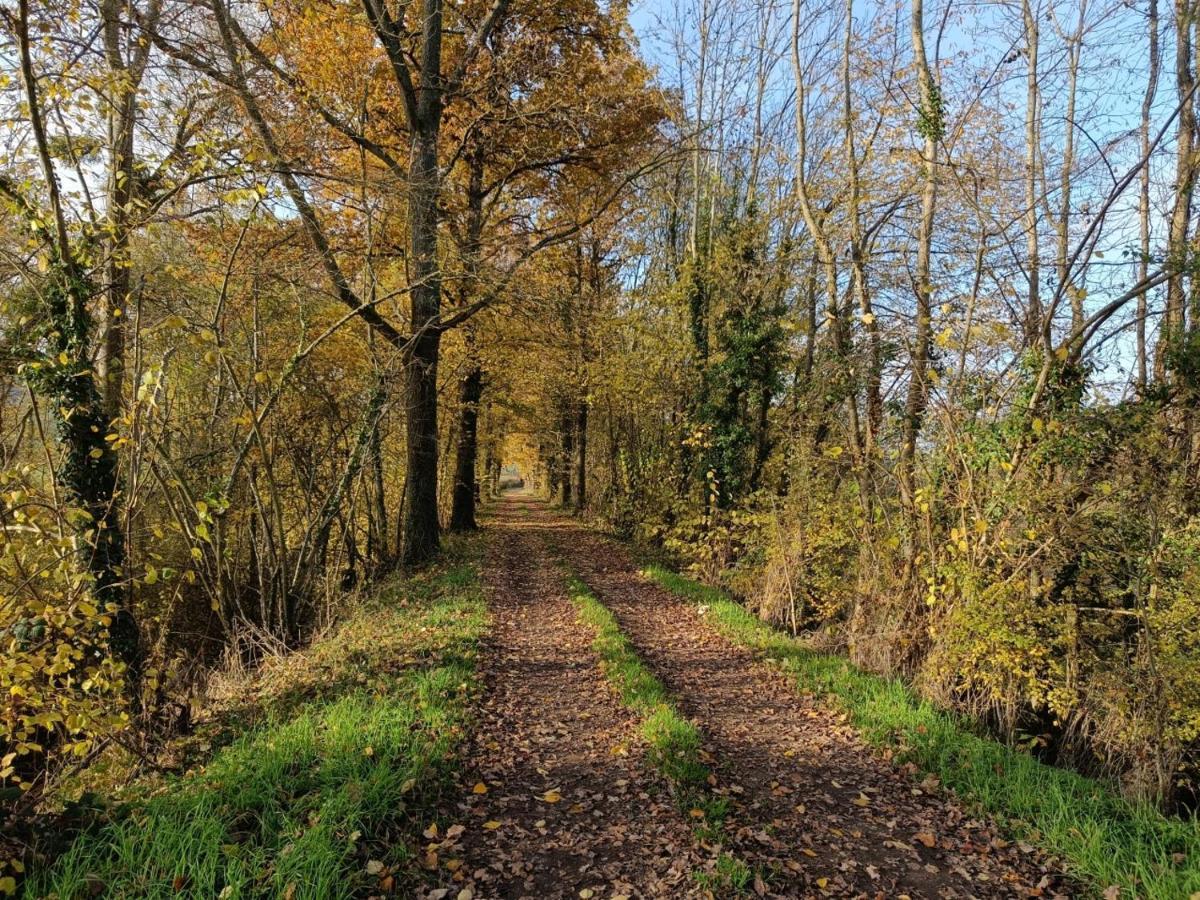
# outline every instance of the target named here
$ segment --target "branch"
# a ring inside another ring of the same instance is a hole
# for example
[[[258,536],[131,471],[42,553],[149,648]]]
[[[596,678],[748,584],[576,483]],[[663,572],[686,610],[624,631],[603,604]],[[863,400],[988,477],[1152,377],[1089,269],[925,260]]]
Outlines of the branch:
[[[404,348],[406,338],[370,304],[365,304],[354,291],[338,263],[328,240],[310,203],[293,170],[286,162],[274,135],[249,87],[237,53],[223,0],[213,0],[211,4],[224,48],[232,69],[230,81],[262,142],[274,169],[283,182],[289,198],[296,209],[310,241],[316,250],[338,299],[358,315],[387,342],[398,348]]]
[[[451,87],[457,87],[465,77],[467,70],[489,38],[506,9],[508,4],[508,0],[495,0],[473,35],[468,42],[462,58],[449,82]]]
[[[407,121],[410,128],[414,128],[417,122],[418,110],[416,91],[409,71],[403,57],[403,50],[400,44],[396,24],[389,15],[383,0],[362,0],[365,12],[384,50],[402,92]]]

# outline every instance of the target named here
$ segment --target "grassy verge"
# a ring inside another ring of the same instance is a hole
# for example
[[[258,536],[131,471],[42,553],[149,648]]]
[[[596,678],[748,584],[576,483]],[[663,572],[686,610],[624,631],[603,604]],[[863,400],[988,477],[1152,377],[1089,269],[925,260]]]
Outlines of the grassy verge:
[[[259,723],[214,754],[208,764],[186,776],[159,783],[82,834],[48,871],[31,875],[26,896],[82,897],[337,898],[389,888],[411,867],[410,848],[418,836],[417,820],[445,783],[465,722],[474,675],[476,644],[486,625],[486,612],[475,568],[465,547],[458,546],[441,569],[385,587],[331,635],[256,675],[252,686]]]
[[[1122,896],[1161,900],[1195,898],[1200,890],[1200,822],[1168,818],[1152,807],[1126,802],[1107,784],[1038,762],[1033,758],[972,732],[966,723],[918,698],[903,683],[862,672],[843,658],[808,651],[799,642],[769,626],[722,593],[657,566],[649,566],[644,574],[667,590],[707,607],[706,618],[727,638],[755,650],[790,673],[803,691],[832,694],[871,743],[892,748],[1005,824],[1012,831],[1061,858],[1074,874],[1103,892],[1117,885]]]
[[[587,585],[576,577],[568,579],[570,596],[579,613],[580,620],[596,631],[593,647],[599,656],[606,676],[616,687],[623,703],[641,717],[641,732],[647,743],[649,761],[671,782],[679,808],[686,813],[702,840],[719,841],[719,829],[727,809],[727,801],[709,791],[710,771],[701,758],[701,736],[696,726],[681,715],[672,702],[664,686],[641,661],[609,609],[602,604]],[[744,862],[722,851],[718,856],[712,871],[694,873],[697,883],[714,890],[724,889],[739,893],[747,891],[755,874]]]

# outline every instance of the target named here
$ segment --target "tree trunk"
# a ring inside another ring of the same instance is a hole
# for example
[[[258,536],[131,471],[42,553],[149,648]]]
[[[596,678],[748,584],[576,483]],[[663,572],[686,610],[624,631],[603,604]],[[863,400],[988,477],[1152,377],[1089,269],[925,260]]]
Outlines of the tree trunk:
[[[441,287],[437,256],[439,175],[437,154],[440,109],[429,117],[414,137],[409,200],[412,285],[410,290],[411,308],[412,347],[405,361],[407,436],[406,502],[403,525],[403,561],[406,566],[419,566],[431,560],[439,549],[439,524],[437,494],[438,464],[438,419],[437,372],[440,349],[440,331],[436,322],[440,313]],[[435,88],[422,84],[422,94],[426,95]]]
[[[575,443],[575,501],[578,509],[583,511],[587,501],[586,475],[587,471],[587,433],[589,413],[587,400],[579,400],[576,408],[575,425],[576,438]]]
[[[1151,135],[1150,122],[1153,104],[1157,91],[1159,69],[1158,0],[1149,0],[1148,19],[1148,41],[1149,73],[1141,110],[1140,137],[1142,157],[1148,159],[1150,153]],[[1149,275],[1150,249],[1150,166],[1148,161],[1141,168],[1139,186],[1139,223],[1140,257],[1138,269],[1138,282],[1144,282]],[[1148,363],[1146,338],[1147,292],[1142,290],[1138,295],[1136,323],[1137,381],[1139,392],[1144,394],[1148,384]]]
[[[560,505],[564,508],[571,508],[573,504],[573,467],[575,450],[574,431],[574,420],[568,411],[564,410],[561,419],[561,441],[559,459],[559,495]]]
[[[133,203],[136,197],[135,178],[134,132],[137,119],[137,96],[148,59],[150,41],[140,41],[132,48],[124,47],[122,14],[125,4],[119,0],[103,0],[99,7],[105,61],[110,81],[110,95],[107,107],[108,179],[106,191],[106,218],[105,303],[102,312],[102,334],[99,363],[104,411],[110,421],[116,419],[121,411],[125,364],[125,336],[126,308],[131,286],[129,249],[130,232],[133,226]],[[151,31],[156,27],[162,0],[150,0],[141,21],[141,28]]]
[[[457,447],[450,530],[459,532],[475,530],[477,526],[475,511],[478,494],[476,480],[477,439],[479,406],[483,389],[483,375],[481,365],[473,358],[469,368],[460,385],[460,421]]]
[[[937,197],[936,169],[938,145],[944,130],[943,113],[939,91],[928,62],[924,42],[922,0],[914,0],[912,7],[912,37],[920,85],[919,130],[924,137],[922,206],[917,243],[917,263],[915,277],[916,323],[910,376],[906,400],[902,443],[898,471],[902,499],[911,514],[915,509],[914,471],[916,444],[928,402],[926,375],[929,360],[932,304],[931,269],[931,245]]]
[[[48,398],[57,436],[63,451],[55,477],[63,489],[65,504],[87,511],[89,520],[81,524],[78,545],[84,566],[92,578],[97,606],[114,610],[108,636],[112,655],[126,666],[127,693],[136,712],[139,706],[143,657],[138,626],[126,603],[126,544],[118,503],[118,458],[106,436],[110,429],[103,410],[103,398],[91,365],[89,323],[86,306],[94,287],[80,263],[70,239],[62,198],[42,115],[31,51],[28,0],[19,0],[17,27],[20,77],[28,109],[27,113],[43,176],[53,225],[38,218],[30,222],[35,233],[45,238],[51,248],[49,261],[53,277],[43,301],[49,326],[52,362],[41,370],[31,370],[30,392]]]
[[[1080,0],[1078,7],[1078,24],[1074,33],[1066,37],[1067,61],[1067,82],[1065,123],[1059,188],[1060,198],[1060,212],[1056,223],[1057,237],[1056,265],[1058,281],[1067,288],[1072,312],[1072,331],[1079,329],[1084,321],[1084,291],[1077,285],[1068,285],[1070,227],[1072,188],[1074,182],[1077,85],[1087,11],[1087,0]]]
[[[1038,79],[1039,27],[1037,17],[1027,0],[1023,0],[1022,10],[1026,35],[1027,67],[1027,94],[1025,114],[1026,165],[1025,192],[1025,222],[1028,277],[1028,296],[1024,327],[1026,347],[1036,347],[1041,340],[1043,311],[1040,296],[1040,265],[1038,223],[1038,168],[1040,103]]]
[[[1185,273],[1187,266],[1189,223],[1196,170],[1194,149],[1196,121],[1194,102],[1191,94],[1195,76],[1192,66],[1193,32],[1196,8],[1194,0],[1176,0],[1176,78],[1178,95],[1182,102],[1178,121],[1176,157],[1175,194],[1168,235],[1168,265],[1171,273],[1167,283],[1167,301],[1155,365],[1156,374],[1160,379],[1166,377],[1170,366],[1169,360],[1170,350],[1184,330]]]
[[[869,358],[865,381],[866,421],[865,426],[865,453],[869,460],[873,460],[883,419],[882,378],[882,348],[879,327],[873,308],[866,272],[867,250],[862,227],[861,204],[861,188],[852,101],[852,78],[851,69],[853,33],[853,2],[847,0],[842,64],[843,120],[843,145],[848,183],[849,248],[853,294],[857,298],[861,320],[866,328]]]

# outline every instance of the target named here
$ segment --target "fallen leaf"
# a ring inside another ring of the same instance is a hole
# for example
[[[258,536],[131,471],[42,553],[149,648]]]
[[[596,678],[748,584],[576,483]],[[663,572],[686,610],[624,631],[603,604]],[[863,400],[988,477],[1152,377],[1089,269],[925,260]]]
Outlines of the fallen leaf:
[[[828,878],[824,877],[816,879],[816,884],[819,888],[823,889],[827,887],[828,883]]]
[[[474,794],[479,795],[486,794],[488,790],[487,786],[483,782],[479,782],[474,785],[472,791]]]
[[[366,866],[366,872],[370,875],[378,875],[382,873],[384,869],[384,864],[378,860],[369,860]]]
[[[495,830],[501,827],[501,822],[494,820],[490,820],[483,823],[483,828],[490,830]]]
[[[548,790],[542,797],[542,800],[547,803],[558,803],[561,799],[561,794],[556,790]]]
[[[855,805],[861,807],[865,807],[869,805],[870,799],[861,793],[858,797],[851,801]]]
[[[929,832],[919,832],[914,835],[915,840],[916,840],[928,848],[932,848],[936,846],[937,841],[935,835]]]
[[[431,840],[437,838],[438,834],[438,827],[436,823],[432,823],[423,833],[424,837]]]

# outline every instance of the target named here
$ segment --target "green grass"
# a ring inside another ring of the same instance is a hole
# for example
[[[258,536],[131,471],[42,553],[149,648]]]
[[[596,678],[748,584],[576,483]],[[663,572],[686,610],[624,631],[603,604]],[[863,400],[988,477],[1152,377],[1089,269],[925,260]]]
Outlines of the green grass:
[[[379,884],[379,874],[367,875],[366,861],[374,858],[399,875],[410,867],[409,848],[418,835],[419,821],[451,772],[454,751],[464,731],[474,676],[476,645],[486,626],[486,612],[473,563],[461,557],[429,575],[392,583],[330,636],[266,671],[256,681],[261,722],[215,753],[207,765],[192,774],[160,784],[79,837],[48,871],[31,874],[25,896],[89,897],[101,887],[105,898],[238,898],[261,897],[338,898],[364,893]]]
[[[720,896],[727,896],[726,891],[744,895],[750,891],[754,880],[754,871],[743,861],[725,852],[721,852],[717,855],[712,869],[708,871],[693,871],[692,876],[693,881],[702,888],[706,888]]]
[[[865,673],[843,658],[809,651],[794,639],[769,626],[722,593],[655,565],[643,573],[669,591],[707,607],[706,617],[723,636],[756,651],[791,674],[802,691],[831,694],[871,743],[893,748],[1007,826],[1009,830],[1061,858],[1073,874],[1100,891],[1119,885],[1122,896],[1159,900],[1185,900],[1200,891],[1200,822],[1167,817],[1151,806],[1126,802],[1106,783],[1038,762],[1029,756],[973,732],[966,722],[919,698],[901,682]]]
[[[572,576],[568,581],[570,596],[578,611],[580,620],[596,631],[593,648],[600,657],[605,675],[616,687],[623,704],[640,716],[642,734],[648,745],[648,760],[670,781],[681,809],[694,818],[693,810],[698,810],[704,815],[695,822],[698,826],[715,831],[726,813],[727,801],[711,794],[708,789],[709,770],[701,758],[701,736],[696,726],[681,715],[672,702],[664,686],[641,661],[609,609],[602,604],[586,584]]]
[[[678,712],[664,686],[643,664],[609,609],[603,605],[586,584],[571,576],[568,581],[570,596],[578,611],[580,620],[596,631],[593,647],[600,657],[605,676],[615,685],[623,703],[641,717],[641,732],[648,745],[647,759],[670,781],[677,804],[702,842],[719,843],[721,839],[720,827],[727,813],[728,801],[713,794],[709,788],[710,771],[701,758],[701,737],[698,728]],[[754,882],[754,872],[747,864],[722,850],[717,855],[710,869],[693,871],[692,878],[697,884],[721,896],[744,895]]]

